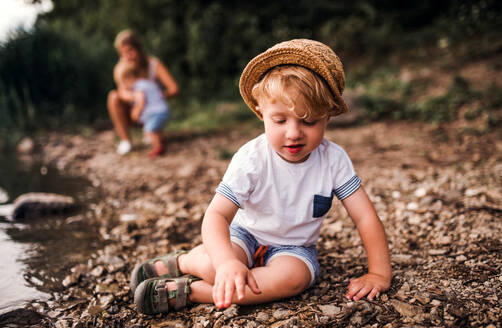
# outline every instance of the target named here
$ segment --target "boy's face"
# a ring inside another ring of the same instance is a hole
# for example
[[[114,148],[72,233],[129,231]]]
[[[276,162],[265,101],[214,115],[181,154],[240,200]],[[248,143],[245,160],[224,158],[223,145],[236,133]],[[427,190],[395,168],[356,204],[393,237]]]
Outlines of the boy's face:
[[[279,156],[285,160],[292,163],[299,163],[307,160],[311,152],[319,146],[323,138],[328,118],[300,118],[305,112],[303,101],[297,101],[295,107],[295,112],[291,111],[286,105],[279,101],[274,101],[264,98],[259,102],[258,106],[263,116],[266,137],[269,143]]]

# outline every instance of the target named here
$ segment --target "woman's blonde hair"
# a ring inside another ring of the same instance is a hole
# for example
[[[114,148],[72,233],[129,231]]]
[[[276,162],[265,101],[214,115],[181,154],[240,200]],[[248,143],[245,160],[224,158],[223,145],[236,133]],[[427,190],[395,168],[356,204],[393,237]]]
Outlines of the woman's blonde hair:
[[[265,74],[261,80],[252,88],[252,95],[255,101],[258,103],[265,98],[274,101],[280,101],[296,114],[295,107],[298,101],[298,97],[293,98],[291,94],[286,91],[291,88],[297,91],[305,106],[306,113],[300,118],[321,118],[329,116],[330,109],[337,106],[336,101],[324,79],[314,72],[309,69],[295,65],[284,65],[275,67]]]
[[[114,43],[114,47],[116,48],[117,52],[121,46],[125,45],[129,45],[138,52],[139,60],[139,68],[145,75],[148,69],[148,57],[143,48],[142,44],[137,36],[132,29],[125,29],[117,34]]]

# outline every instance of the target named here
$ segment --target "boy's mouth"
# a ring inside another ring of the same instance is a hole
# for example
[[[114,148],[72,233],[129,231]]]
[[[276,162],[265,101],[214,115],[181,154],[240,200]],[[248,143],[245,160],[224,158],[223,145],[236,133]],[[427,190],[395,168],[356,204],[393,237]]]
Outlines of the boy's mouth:
[[[303,144],[298,144],[296,145],[291,145],[285,146],[285,147],[289,153],[294,154],[300,152],[304,146]]]

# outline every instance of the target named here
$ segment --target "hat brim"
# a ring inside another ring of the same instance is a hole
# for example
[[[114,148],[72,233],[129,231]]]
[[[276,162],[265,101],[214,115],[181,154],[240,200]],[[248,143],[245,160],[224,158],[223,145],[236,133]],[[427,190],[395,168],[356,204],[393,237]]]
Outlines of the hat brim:
[[[265,74],[267,72],[274,67],[284,65],[296,65],[304,67],[316,73],[324,79],[333,95],[337,103],[337,107],[330,110],[328,115],[335,116],[349,111],[345,102],[341,96],[341,93],[337,84],[330,73],[328,67],[319,59],[308,52],[298,48],[279,48],[277,49],[270,49],[252,59],[244,69],[240,79],[239,85],[240,93],[246,104],[250,107],[261,120],[262,116],[257,108],[257,104],[252,95],[252,90],[255,84],[258,83]]]

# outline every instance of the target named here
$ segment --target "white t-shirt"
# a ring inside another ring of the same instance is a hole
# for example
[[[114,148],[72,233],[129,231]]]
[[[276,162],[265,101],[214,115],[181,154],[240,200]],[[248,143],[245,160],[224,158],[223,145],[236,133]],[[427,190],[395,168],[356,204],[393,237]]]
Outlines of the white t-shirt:
[[[361,183],[346,152],[339,146],[325,139],[321,143],[304,162],[295,164],[283,160],[268,143],[264,133],[241,147],[233,157],[222,180],[216,191],[234,202],[239,208],[233,220],[246,229],[263,245],[302,245],[307,246],[316,244],[323,219],[330,208],[334,194],[339,199],[344,199],[358,189]]]
[[[141,78],[137,80],[134,84],[133,89],[135,91],[141,91],[144,93],[145,101],[144,108],[140,116],[140,120],[143,124],[151,115],[164,113],[168,111],[168,107],[166,102],[162,96],[162,92],[156,83],[150,80]]]

